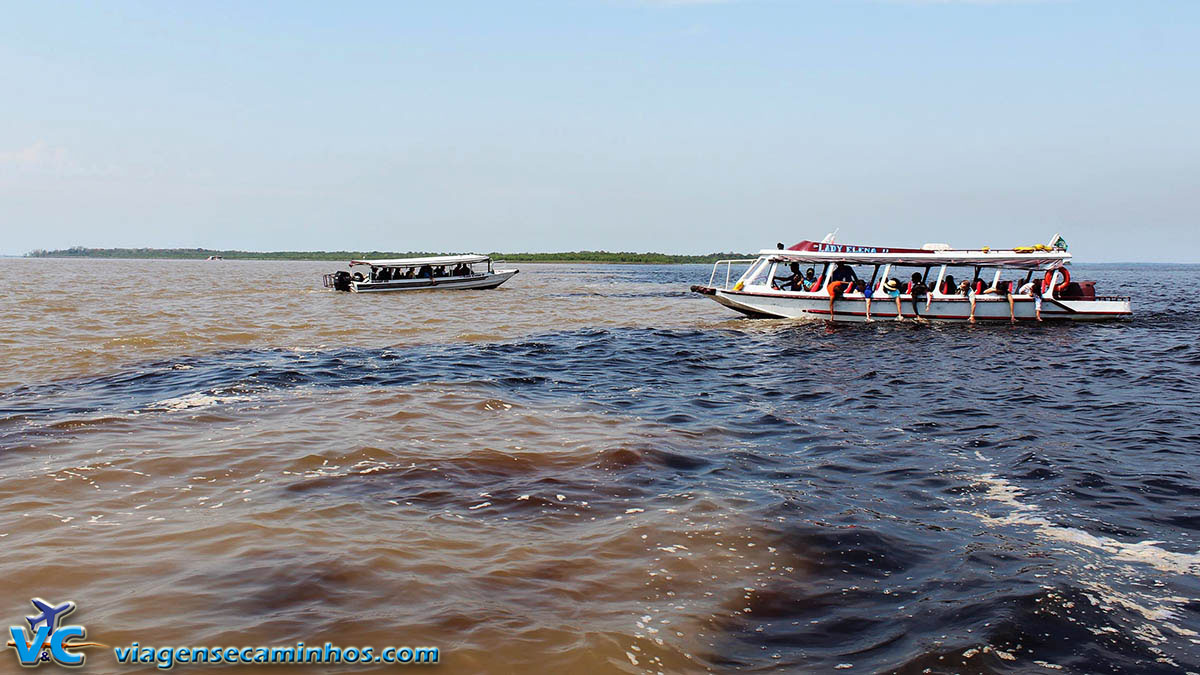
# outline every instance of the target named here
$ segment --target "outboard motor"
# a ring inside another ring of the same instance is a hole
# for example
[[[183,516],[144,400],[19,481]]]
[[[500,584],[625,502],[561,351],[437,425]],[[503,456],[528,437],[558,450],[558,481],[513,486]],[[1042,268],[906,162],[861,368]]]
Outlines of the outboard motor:
[[[351,276],[349,272],[343,270],[336,272],[333,276],[333,288],[338,291],[345,291],[347,292],[351,290]]]

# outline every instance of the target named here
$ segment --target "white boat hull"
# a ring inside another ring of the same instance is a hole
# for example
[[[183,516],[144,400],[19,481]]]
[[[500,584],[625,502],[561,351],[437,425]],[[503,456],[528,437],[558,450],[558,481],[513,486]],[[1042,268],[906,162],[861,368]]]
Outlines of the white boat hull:
[[[360,281],[351,282],[349,290],[359,293],[393,292],[400,291],[477,289],[487,289],[496,288],[518,273],[518,270],[498,270],[493,273],[463,277],[446,277],[403,279],[382,282]]]
[[[815,318],[845,322],[863,322],[867,320],[865,298],[853,295],[835,301],[832,318],[829,309],[829,296],[823,293],[737,291],[697,286],[692,290],[709,296],[718,303],[749,316],[783,318]],[[1129,298],[1098,297],[1094,299],[1044,299],[1040,317],[1044,320],[1084,320],[1089,321],[1122,319],[1132,316]],[[935,296],[927,307],[924,299],[918,301],[917,307],[920,317],[935,321],[967,322],[972,309],[970,299],[959,296]],[[981,296],[976,296],[976,322],[1010,321],[1008,300],[1001,296]],[[885,296],[872,299],[870,317],[874,320],[895,320],[897,316],[895,298]],[[1013,315],[1019,321],[1035,321],[1035,306],[1033,298],[1026,296],[1013,296]],[[909,296],[901,296],[901,314],[904,319],[916,318]]]

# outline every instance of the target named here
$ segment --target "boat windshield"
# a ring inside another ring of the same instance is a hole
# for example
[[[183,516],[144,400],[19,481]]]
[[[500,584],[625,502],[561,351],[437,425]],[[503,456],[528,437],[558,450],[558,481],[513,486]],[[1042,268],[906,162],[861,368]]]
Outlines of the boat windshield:
[[[744,275],[745,285],[767,285],[771,268],[773,263],[769,260],[763,257]]]

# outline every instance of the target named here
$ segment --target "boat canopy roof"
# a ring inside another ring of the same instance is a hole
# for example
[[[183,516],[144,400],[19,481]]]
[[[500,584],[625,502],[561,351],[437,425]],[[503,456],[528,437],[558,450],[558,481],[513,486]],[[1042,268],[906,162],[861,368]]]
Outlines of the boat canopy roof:
[[[470,264],[489,261],[489,256],[476,254],[465,254],[463,255],[454,255],[411,258],[364,260],[352,260],[349,265],[369,265],[373,267],[390,267],[436,265],[453,265],[465,263]]]
[[[918,267],[945,265],[1018,268],[1023,269],[1052,269],[1061,267],[1072,258],[1065,249],[1046,246],[1017,247],[1012,249],[954,249],[938,244],[927,245],[920,249],[899,248],[816,242],[805,240],[786,249],[763,249],[759,255],[777,261],[807,263],[841,262],[851,264],[919,266]]]

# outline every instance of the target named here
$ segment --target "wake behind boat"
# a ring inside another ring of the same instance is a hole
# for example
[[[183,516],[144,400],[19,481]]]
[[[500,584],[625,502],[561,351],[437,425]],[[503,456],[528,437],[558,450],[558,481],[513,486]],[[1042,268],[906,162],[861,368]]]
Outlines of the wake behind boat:
[[[365,260],[352,260],[349,264],[351,271],[343,270],[323,276],[323,285],[334,290],[360,293],[438,289],[491,289],[499,286],[520,271],[516,269],[495,269],[491,257],[483,255],[470,254],[413,258]]]
[[[692,290],[748,316],[787,318],[812,317],[841,321],[869,321],[875,319],[906,319],[950,321],[1102,320],[1131,317],[1131,297],[1096,295],[1094,281],[1072,281],[1067,265],[1071,258],[1064,240],[1056,234],[1050,244],[999,250],[989,248],[957,250],[943,244],[928,244],[916,249],[835,244],[831,233],[821,242],[803,241],[791,247],[760,251],[758,259],[726,260],[716,262],[708,285],[692,286]],[[753,263],[731,284],[732,265]],[[721,266],[725,267],[723,284],[716,283]],[[1014,271],[1015,278],[1003,278]]]

